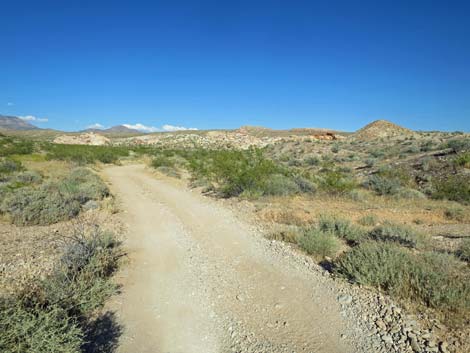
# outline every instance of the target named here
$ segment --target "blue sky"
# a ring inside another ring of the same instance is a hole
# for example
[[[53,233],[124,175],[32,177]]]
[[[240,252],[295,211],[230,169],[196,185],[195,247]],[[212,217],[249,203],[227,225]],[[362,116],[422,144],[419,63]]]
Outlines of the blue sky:
[[[0,1],[0,114],[24,116],[41,127],[75,130],[97,123],[107,127],[118,124],[140,124],[161,129],[164,125],[200,128],[234,128],[244,125],[261,125],[274,128],[323,127],[352,131],[375,119],[387,119],[411,128],[426,130],[470,130],[470,1],[295,1],[177,1],[40,1]]]

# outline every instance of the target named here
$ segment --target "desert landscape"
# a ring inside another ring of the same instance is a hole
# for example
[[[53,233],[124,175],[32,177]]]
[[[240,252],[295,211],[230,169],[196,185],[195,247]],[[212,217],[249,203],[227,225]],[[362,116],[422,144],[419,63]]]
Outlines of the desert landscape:
[[[1,1],[0,110],[0,353],[470,353],[470,1],[342,1],[271,0],[85,1]]]
[[[233,130],[185,131],[143,134],[118,127],[112,131],[84,131],[75,133],[38,129],[15,117],[1,117],[0,154],[0,272],[0,350],[7,352],[434,352],[467,352],[470,348],[470,134],[462,132],[414,131],[383,120],[374,121],[355,132],[314,129],[273,130],[261,127],[243,127]]]

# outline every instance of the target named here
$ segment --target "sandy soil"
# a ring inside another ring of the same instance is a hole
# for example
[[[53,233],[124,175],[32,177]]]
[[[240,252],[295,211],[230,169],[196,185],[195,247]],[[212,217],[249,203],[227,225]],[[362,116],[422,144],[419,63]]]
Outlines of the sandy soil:
[[[114,299],[112,305],[125,329],[120,341],[119,352],[209,353],[214,352],[350,352],[357,351],[346,337],[347,318],[342,315],[334,287],[326,287],[323,282],[307,274],[294,264],[281,260],[260,244],[260,237],[253,234],[250,227],[221,205],[165,178],[158,178],[141,165],[111,166],[103,171],[122,206],[128,233],[125,244],[130,260],[117,277],[122,285],[122,293]]]

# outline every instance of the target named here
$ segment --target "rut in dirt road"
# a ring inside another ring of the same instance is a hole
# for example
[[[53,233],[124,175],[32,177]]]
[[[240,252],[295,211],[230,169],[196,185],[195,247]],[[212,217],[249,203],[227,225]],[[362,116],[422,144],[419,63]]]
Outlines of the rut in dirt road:
[[[293,267],[280,262],[259,245],[260,239],[230,211],[221,207],[214,201],[197,194],[168,180],[157,178],[140,165],[106,168],[105,173],[125,212],[128,234],[125,243],[131,260],[121,272],[122,294],[116,298],[116,309],[126,333],[121,338],[119,352],[203,353],[236,351],[251,352],[337,352],[345,353],[354,351],[341,336],[345,326],[335,294]]]

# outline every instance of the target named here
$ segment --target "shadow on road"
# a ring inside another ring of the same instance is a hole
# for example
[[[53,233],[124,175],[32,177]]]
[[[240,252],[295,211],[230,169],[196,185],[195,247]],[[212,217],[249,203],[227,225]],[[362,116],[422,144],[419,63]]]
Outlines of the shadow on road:
[[[122,326],[118,324],[114,312],[106,312],[90,323],[88,329],[86,340],[88,343],[83,346],[82,351],[86,353],[110,353],[115,352],[118,346],[119,338],[122,332]]]

